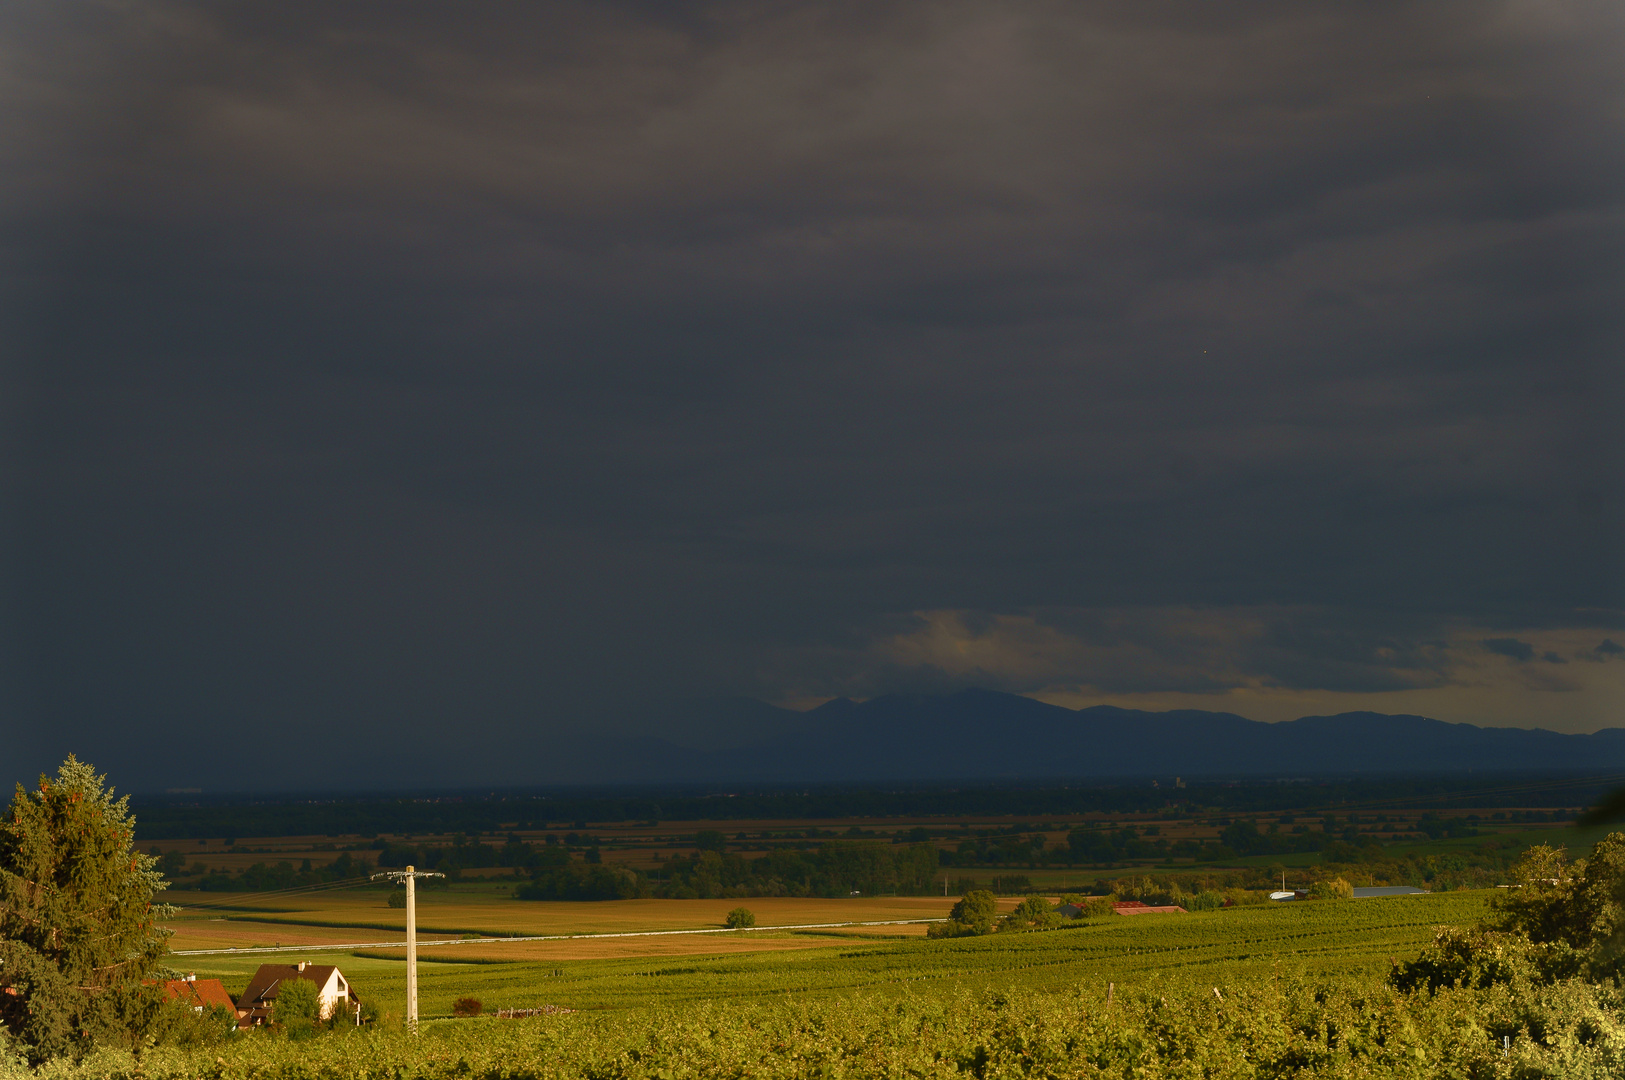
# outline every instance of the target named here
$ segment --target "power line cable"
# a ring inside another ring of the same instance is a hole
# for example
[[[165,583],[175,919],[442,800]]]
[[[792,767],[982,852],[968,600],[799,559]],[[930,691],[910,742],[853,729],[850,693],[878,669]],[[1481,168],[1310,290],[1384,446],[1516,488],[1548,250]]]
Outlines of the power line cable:
[[[317,893],[357,887],[371,883],[370,877],[360,877],[273,890],[265,890],[249,893],[235,893],[228,896],[216,893],[220,898],[216,900],[191,901],[182,904],[177,897],[165,899],[177,906],[207,910],[243,907],[246,903],[295,897]]]

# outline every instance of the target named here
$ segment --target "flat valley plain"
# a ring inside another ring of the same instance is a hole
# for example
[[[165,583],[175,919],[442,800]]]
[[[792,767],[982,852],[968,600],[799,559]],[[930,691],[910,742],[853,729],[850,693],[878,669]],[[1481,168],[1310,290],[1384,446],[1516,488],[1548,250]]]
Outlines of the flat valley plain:
[[[999,987],[1106,994],[1109,982],[1125,990],[1167,977],[1198,977],[1218,989],[1289,979],[1380,977],[1396,957],[1414,956],[1442,925],[1471,925],[1487,913],[1492,890],[1382,899],[1254,905],[1209,912],[1099,919],[1064,929],[931,941],[912,928],[867,928],[867,933],[764,928],[734,933],[545,943],[505,942],[430,947],[420,950],[420,1002],[424,1018],[449,1017],[455,1000],[473,996],[489,1010],[503,1008],[621,1009],[713,999],[838,996],[856,993],[932,996]],[[404,948],[337,948],[348,929],[321,925],[327,918],[359,915],[363,906],[324,899],[320,906],[267,916],[288,922],[176,920],[176,948],[213,946],[241,932],[243,942],[263,947],[263,934],[281,935],[281,943],[334,944],[330,950],[174,957],[174,963],[201,977],[219,977],[236,992],[260,963],[304,961],[340,965],[361,996],[397,1018],[404,1012]],[[555,906],[594,909],[576,915],[528,911],[540,905],[450,895],[440,911],[497,918],[509,909],[532,930],[544,924],[627,928],[716,918],[720,901],[610,901]],[[810,914],[885,915],[899,907],[843,900],[798,907],[774,899],[745,900],[763,923]],[[942,898],[933,898],[937,915],[947,910]]]
[[[720,949],[736,934],[720,934],[730,910],[743,905],[754,913],[761,928],[749,940],[773,927],[814,926],[844,935],[874,933],[890,936],[923,936],[928,920],[943,918],[956,897],[755,898],[694,900],[515,901],[511,885],[476,881],[457,884],[443,891],[421,890],[417,903],[418,940],[477,937],[487,942],[430,947],[501,960],[522,956],[587,956],[611,943],[602,937],[543,942],[503,940],[536,936],[637,934],[638,938],[615,938],[644,955],[662,955],[695,940]],[[405,911],[387,905],[386,893],[372,888],[280,897],[176,892],[168,898],[182,907],[179,916],[167,924],[174,932],[172,950],[313,946],[341,942],[404,941]],[[905,923],[873,927],[827,925],[863,922]]]
[[[450,1018],[453,1001],[472,996],[487,1008],[621,1009],[713,999],[839,996],[857,992],[930,996],[1003,987],[1106,994],[1108,983],[1126,990],[1157,979],[1195,977],[1220,989],[1276,979],[1381,978],[1395,959],[1413,957],[1442,926],[1469,926],[1485,918],[1496,889],[1368,900],[1251,905],[1211,912],[1099,919],[1063,929],[927,941],[927,921],[944,918],[967,878],[985,885],[1000,875],[1024,874],[1043,895],[1101,886],[1121,876],[1232,870],[1264,863],[1295,868],[1294,885],[1317,856],[1306,853],[1234,859],[1207,868],[1152,861],[1094,867],[1046,865],[944,868],[937,875],[956,895],[527,901],[514,899],[518,880],[506,869],[465,870],[461,881],[418,891],[419,941],[457,940],[420,948],[420,1008],[425,1019]],[[181,908],[170,922],[173,969],[221,979],[236,994],[260,963],[306,961],[341,966],[361,996],[377,1003],[387,1018],[404,1014],[404,914],[380,887],[325,887],[279,894],[180,889],[165,896]],[[939,847],[950,852],[957,835],[1008,831],[1011,818],[921,820],[663,822],[660,826],[593,824],[572,831],[592,833],[604,862],[657,869],[666,859],[693,851],[692,837],[708,828],[726,834],[728,850],[750,858],[800,834],[803,847],[833,839],[898,840],[920,824],[930,828]],[[374,836],[312,836],[164,841],[151,845],[229,872],[257,862],[324,865],[347,851],[363,873],[375,868]],[[1493,840],[1503,845],[1562,844],[1578,855],[1606,830],[1494,818],[1489,808],[1473,815],[1479,836],[1429,840],[1412,832],[1420,812],[1393,811],[1380,823],[1367,808],[1366,827],[1384,832],[1390,852],[1446,855]],[[1092,815],[1019,826],[1058,845],[1075,824],[1156,826],[1156,816]],[[1161,821],[1166,833],[1218,833],[1221,821]],[[719,934],[730,908],[751,909],[757,928]],[[482,841],[497,844],[511,832],[533,842],[564,829],[487,832]],[[452,835],[386,835],[390,843],[446,844]],[[1278,815],[1229,815],[1265,826]]]

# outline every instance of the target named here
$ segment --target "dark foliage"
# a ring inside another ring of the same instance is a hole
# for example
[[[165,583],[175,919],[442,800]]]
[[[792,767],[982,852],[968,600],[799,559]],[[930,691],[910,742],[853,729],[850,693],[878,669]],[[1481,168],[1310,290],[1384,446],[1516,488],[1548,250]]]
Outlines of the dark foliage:
[[[929,844],[896,845],[873,841],[837,840],[824,843],[815,851],[776,850],[754,859],[706,850],[666,863],[662,879],[654,885],[656,895],[677,898],[768,896],[842,896],[857,893],[867,895],[886,893],[917,895],[933,891],[938,865],[936,848]]]
[[[36,793],[18,787],[9,812],[0,824],[0,1021],[34,1061],[83,1053],[99,1043],[133,1044],[158,1023],[163,1001],[160,991],[142,984],[159,969],[169,935],[156,924],[166,910],[153,900],[166,885],[151,856],[138,853],[133,846],[133,822],[124,799],[115,800],[93,768],[68,757],[55,778],[41,777]]]
[[[154,798],[139,803],[141,841],[203,837],[413,834],[486,834],[514,828],[546,828],[549,823],[605,822],[830,819],[834,818],[1004,816],[1027,817],[1107,812],[1140,813],[1192,806],[1243,814],[1292,811],[1350,803],[1404,805],[1416,799],[1433,808],[1495,805],[1560,808],[1557,817],[1541,811],[1537,820],[1567,819],[1566,809],[1602,796],[1606,788],[1575,788],[1570,777],[1554,777],[1549,791],[1522,775],[1514,791],[1486,794],[1502,778],[1483,773],[1468,777],[1335,780],[1309,784],[1193,782],[1178,790],[1135,782],[1083,785],[888,785],[884,787],[797,786],[794,790],[728,790],[729,798],[718,798],[703,790],[648,790],[630,793],[489,796],[312,800],[304,799],[228,798],[180,803]]]

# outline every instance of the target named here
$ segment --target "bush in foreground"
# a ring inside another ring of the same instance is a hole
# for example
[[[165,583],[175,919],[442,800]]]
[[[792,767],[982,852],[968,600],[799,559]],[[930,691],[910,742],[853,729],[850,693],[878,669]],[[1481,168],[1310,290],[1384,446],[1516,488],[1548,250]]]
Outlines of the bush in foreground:
[[[1105,985],[1086,984],[1069,993],[1008,992],[962,993],[939,999],[879,995],[807,1002],[722,1002],[596,1015],[585,1013],[492,1024],[427,1024],[417,1040],[398,1030],[356,1031],[308,1043],[252,1036],[207,1051],[151,1050],[138,1063],[126,1052],[104,1052],[81,1063],[50,1066],[38,1080],[174,1080],[203,1076],[218,1080],[318,1078],[449,1080],[466,1077],[637,1080],[671,1077],[993,1077],[1234,1078],[1335,1077],[1602,1078],[1625,1074],[1625,1041],[1619,992],[1573,981],[1522,993],[1499,987],[1484,991],[1442,989],[1433,995],[1409,995],[1373,984],[1271,982],[1214,989],[1193,979],[1171,979],[1108,999]]]

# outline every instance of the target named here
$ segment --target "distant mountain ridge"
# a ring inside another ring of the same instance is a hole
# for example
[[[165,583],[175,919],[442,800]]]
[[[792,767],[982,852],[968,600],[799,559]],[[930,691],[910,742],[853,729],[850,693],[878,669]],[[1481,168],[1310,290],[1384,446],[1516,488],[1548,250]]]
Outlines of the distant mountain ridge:
[[[1229,713],[1188,710],[1152,712],[1103,705],[1074,710],[1011,694],[972,689],[945,695],[888,695],[860,703],[838,698],[803,714],[737,698],[717,706],[734,724],[749,717],[764,721],[757,742],[736,735],[726,746],[698,750],[662,740],[639,740],[622,746],[618,761],[645,780],[750,780],[764,782],[1170,777],[1278,777],[1439,772],[1625,769],[1625,729],[1611,728],[1584,736],[1539,729],[1487,728],[1414,716],[1356,712],[1267,724]],[[683,705],[685,719],[703,714],[702,702]]]

